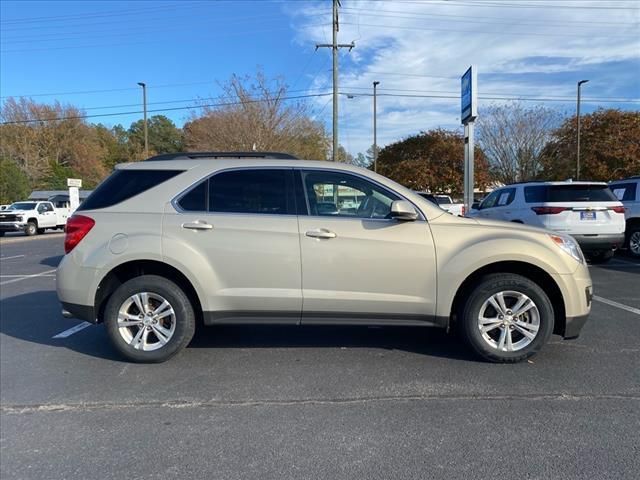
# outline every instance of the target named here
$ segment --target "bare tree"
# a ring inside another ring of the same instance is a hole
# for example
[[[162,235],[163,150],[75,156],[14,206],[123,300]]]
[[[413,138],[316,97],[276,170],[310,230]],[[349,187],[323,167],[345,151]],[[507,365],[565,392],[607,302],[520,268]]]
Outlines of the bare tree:
[[[322,124],[312,119],[308,106],[305,102],[287,100],[287,87],[280,78],[269,82],[262,73],[258,72],[255,78],[232,76],[228,83],[223,85],[223,93],[218,99],[219,106],[212,107],[204,105],[198,113],[193,114],[191,119],[184,127],[186,147],[191,150],[232,150],[249,151],[254,149],[264,151],[281,151],[294,154],[307,159],[326,159],[329,143],[328,137]]]
[[[481,112],[478,122],[478,141],[489,162],[492,175],[497,180],[505,184],[535,179],[544,168],[540,158],[544,148],[549,141],[553,130],[560,124],[561,116],[557,111],[541,106],[526,108],[520,103],[514,102],[509,104],[499,105],[493,105]]]

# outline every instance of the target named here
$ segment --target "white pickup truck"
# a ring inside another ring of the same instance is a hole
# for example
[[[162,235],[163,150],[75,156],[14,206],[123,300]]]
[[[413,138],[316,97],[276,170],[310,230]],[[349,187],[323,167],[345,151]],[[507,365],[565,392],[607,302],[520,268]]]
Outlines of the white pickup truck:
[[[0,236],[4,236],[5,232],[12,232],[21,231],[30,236],[43,233],[47,229],[63,229],[70,213],[68,208],[55,208],[51,202],[47,201],[22,201],[11,204],[7,209],[0,211]]]

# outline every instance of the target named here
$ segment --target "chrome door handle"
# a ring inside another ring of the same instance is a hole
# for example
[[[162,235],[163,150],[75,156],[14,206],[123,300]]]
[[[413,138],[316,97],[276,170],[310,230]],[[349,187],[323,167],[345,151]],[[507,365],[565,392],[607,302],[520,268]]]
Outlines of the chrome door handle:
[[[202,221],[194,221],[196,222],[191,222],[183,223],[181,228],[196,230],[209,230],[213,228],[213,225],[207,223]]]
[[[312,238],[324,239],[328,239],[335,238],[337,235],[333,232],[329,230],[321,228],[321,229],[312,230],[306,231],[305,235]]]

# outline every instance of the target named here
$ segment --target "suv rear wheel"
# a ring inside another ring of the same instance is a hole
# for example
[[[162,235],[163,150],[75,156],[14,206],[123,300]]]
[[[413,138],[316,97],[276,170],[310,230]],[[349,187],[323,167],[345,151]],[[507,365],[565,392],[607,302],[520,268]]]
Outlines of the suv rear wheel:
[[[115,348],[130,361],[145,363],[157,363],[165,361],[183,349],[191,340],[195,331],[195,316],[192,305],[184,292],[174,283],[163,277],[152,275],[144,275],[130,280],[121,285],[111,296],[106,306],[104,318],[108,334]]]
[[[462,311],[461,330],[466,340],[477,353],[489,361],[503,363],[515,363],[526,359],[537,353],[547,341],[553,331],[554,321],[553,307],[548,297],[537,284],[525,277],[515,274],[491,274],[481,279],[478,285],[471,293]]]

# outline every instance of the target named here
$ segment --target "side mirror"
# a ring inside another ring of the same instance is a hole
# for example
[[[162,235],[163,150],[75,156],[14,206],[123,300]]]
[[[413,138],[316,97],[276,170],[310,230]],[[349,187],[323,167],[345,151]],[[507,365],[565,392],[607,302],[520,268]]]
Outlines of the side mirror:
[[[391,206],[390,217],[400,221],[414,221],[418,218],[418,214],[413,206],[410,202],[403,200],[398,200],[392,202]]]

